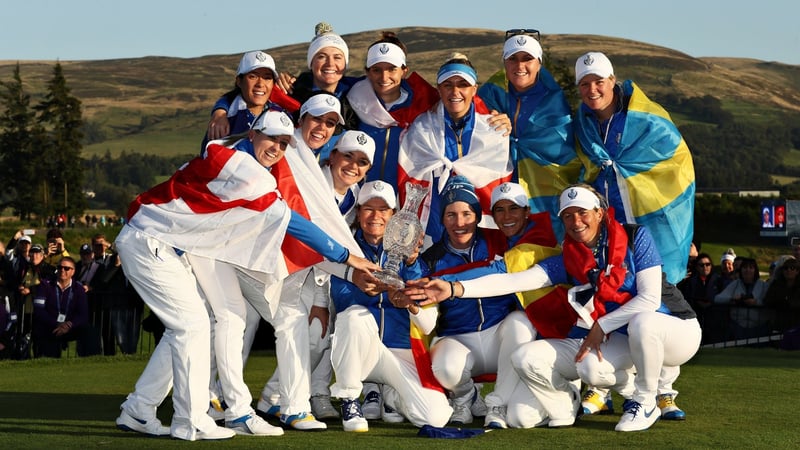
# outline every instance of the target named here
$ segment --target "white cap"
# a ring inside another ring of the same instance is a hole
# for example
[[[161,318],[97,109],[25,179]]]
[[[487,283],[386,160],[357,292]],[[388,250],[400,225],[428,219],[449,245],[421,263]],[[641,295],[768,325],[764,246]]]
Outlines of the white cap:
[[[382,198],[392,210],[396,208],[396,195],[391,185],[385,182],[378,180],[365,183],[361,188],[358,197],[357,204],[361,205],[374,198]]]
[[[278,79],[278,73],[273,58],[268,54],[262,51],[252,51],[244,54],[241,59],[237,71],[237,76],[249,73],[259,68],[266,68],[272,71],[274,78]]]
[[[406,55],[398,45],[392,43],[380,42],[371,46],[368,51],[366,61],[366,68],[369,68],[378,63],[385,62],[397,67],[402,67],[406,65]]]
[[[290,144],[295,147],[296,141],[294,137],[294,124],[287,114],[283,112],[271,110],[267,110],[257,117],[250,129],[257,131],[268,136],[278,136],[285,135],[291,137]]]
[[[606,78],[614,74],[613,67],[609,59],[605,54],[598,52],[589,52],[577,58],[575,66],[576,85],[580,84],[580,81],[587,75],[593,74],[598,76],[601,78]]]
[[[342,153],[347,153],[357,151],[364,152],[372,165],[375,151],[375,143],[373,139],[363,131],[350,130],[344,132],[335,144],[334,149]]]
[[[307,64],[309,69],[311,68],[312,62],[316,54],[322,49],[328,47],[333,47],[339,49],[344,54],[345,64],[345,68],[347,68],[349,64],[349,50],[347,45],[343,39],[337,34],[330,32],[325,32],[327,33],[317,35],[310,44],[307,53]]]
[[[531,36],[523,35],[515,35],[505,41],[503,49],[503,60],[507,59],[519,52],[525,52],[538,59],[541,61],[543,52],[541,46],[537,40]]]
[[[596,194],[590,190],[579,186],[570,186],[561,193],[559,201],[559,208],[558,215],[560,216],[565,209],[572,207],[578,207],[587,210],[589,210],[602,207],[601,206],[600,200]]]
[[[25,242],[32,243],[30,236],[26,235],[22,235],[18,240],[18,242]]]
[[[319,93],[308,98],[305,103],[301,106],[299,117],[303,117],[306,113],[310,113],[313,117],[320,117],[330,112],[335,112],[338,117],[338,123],[344,126],[345,122],[341,114],[341,104],[339,100],[336,96],[326,93]]]
[[[498,201],[503,200],[508,200],[520,207],[528,207],[528,197],[522,186],[516,183],[506,182],[492,189],[491,200],[491,207],[493,208]]]

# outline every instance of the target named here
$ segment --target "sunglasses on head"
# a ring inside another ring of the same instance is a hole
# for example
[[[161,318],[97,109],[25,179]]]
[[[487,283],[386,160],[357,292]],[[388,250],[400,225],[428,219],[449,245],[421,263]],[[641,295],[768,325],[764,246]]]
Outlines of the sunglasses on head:
[[[505,36],[504,41],[514,36],[521,35],[525,35],[530,36],[534,38],[538,41],[540,41],[540,34],[539,30],[533,29],[529,29],[526,28],[522,29],[510,29],[505,32]]]

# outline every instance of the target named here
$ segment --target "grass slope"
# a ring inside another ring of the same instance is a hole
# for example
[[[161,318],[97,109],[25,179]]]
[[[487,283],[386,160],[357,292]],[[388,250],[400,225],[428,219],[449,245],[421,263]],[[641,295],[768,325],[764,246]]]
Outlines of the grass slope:
[[[225,442],[197,442],[192,448],[249,448],[256,446],[283,448],[409,448],[423,446],[427,449],[476,448],[623,448],[797,448],[800,442],[797,432],[800,418],[793,414],[796,396],[793,386],[800,368],[800,353],[779,351],[767,348],[755,349],[736,348],[719,350],[702,349],[683,369],[677,387],[681,392],[679,403],[689,416],[685,422],[660,422],[644,433],[617,433],[612,430],[619,415],[589,417],[570,429],[499,430],[472,439],[455,441],[416,438],[416,428],[408,424],[392,425],[372,421],[368,434],[342,433],[340,421],[330,423],[328,432],[310,433],[288,431],[283,437],[265,438],[240,436]],[[116,430],[113,422],[119,407],[146,363],[146,357],[96,357],[84,359],[44,360],[20,362],[0,362],[0,434],[5,448],[86,448],[107,447],[117,449],[166,448],[185,448],[185,443],[165,438],[149,438]],[[273,354],[262,352],[251,356],[245,375],[255,396],[276,365]],[[159,415],[168,424],[172,406],[168,400],[161,408]],[[618,410],[622,402],[617,396],[614,402]],[[479,418],[471,426],[480,427],[482,423]]]
[[[219,96],[232,87],[240,54],[212,55],[194,58],[150,57],[130,59],[61,62],[69,86],[82,103],[84,118],[94,123],[105,135],[105,141],[84,148],[84,155],[103,154],[107,148],[115,155],[124,149],[145,153],[172,154],[174,147],[195,148],[204,132],[210,107]],[[800,111],[800,66],[735,58],[696,58],[674,50],[642,42],[597,35],[547,34],[542,37],[543,46],[556,58],[571,67],[578,56],[589,50],[606,52],[612,58],[618,78],[633,78],[651,97],[669,93],[690,97],[710,95],[720,98],[733,114],[742,119],[768,122],[783,113]],[[501,68],[502,31],[483,29],[406,27],[392,30],[407,44],[409,52],[409,70],[418,72],[432,83],[438,68],[452,52],[458,51],[466,54],[476,66],[480,81],[484,81]],[[22,79],[34,105],[41,100],[52,73],[54,61],[19,61]],[[307,42],[266,49],[275,59],[279,70],[296,74],[305,69]],[[380,38],[378,29],[343,36],[350,48],[351,65],[347,75],[363,76],[362,64],[369,44]],[[0,61],[0,81],[10,81],[16,61]],[[171,131],[165,135],[165,126]]]

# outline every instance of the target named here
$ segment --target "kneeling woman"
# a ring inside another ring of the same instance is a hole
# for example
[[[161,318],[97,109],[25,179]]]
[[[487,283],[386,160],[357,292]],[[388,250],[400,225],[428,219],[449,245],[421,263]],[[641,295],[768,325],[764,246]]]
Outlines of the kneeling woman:
[[[384,403],[399,412],[416,426],[430,425],[440,427],[446,424],[452,412],[445,395],[435,382],[419,372],[414,353],[412,335],[430,333],[436,324],[436,308],[421,308],[397,290],[385,291],[373,296],[362,292],[355,284],[336,278],[331,278],[331,296],[338,311],[332,341],[332,360],[337,382],[331,387],[331,395],[342,399],[342,414],[344,431],[365,432],[369,429],[358,400],[365,380],[385,384]],[[356,241],[366,256],[376,263],[385,262],[386,256],[382,245],[387,223],[394,213],[396,206],[395,192],[390,185],[381,181],[365,183],[359,194],[358,202]],[[406,260],[399,274],[403,279],[417,278],[422,274],[414,254]]]
[[[573,185],[561,192],[559,214],[566,231],[562,255],[550,257],[522,272],[490,275],[467,281],[453,282],[433,280],[425,284],[425,293],[409,289],[412,298],[433,297],[422,304],[440,301],[452,297],[480,297],[534,289],[564,283],[574,285],[573,294],[589,293],[585,307],[576,307],[575,326],[567,338],[538,340],[521,346],[512,356],[512,364],[522,380],[540,403],[551,428],[573,425],[579,402],[578,392],[572,382],[579,378],[592,386],[615,387],[627,399],[625,411],[616,428],[619,432],[648,429],[661,415],[655,403],[661,369],[680,366],[696,354],[700,341],[700,326],[685,301],[667,308],[661,304],[662,271],[661,260],[652,238],[646,228],[624,226],[613,219],[613,209],[607,207],[602,197],[588,185]],[[633,364],[637,371],[632,391],[624,391]]]

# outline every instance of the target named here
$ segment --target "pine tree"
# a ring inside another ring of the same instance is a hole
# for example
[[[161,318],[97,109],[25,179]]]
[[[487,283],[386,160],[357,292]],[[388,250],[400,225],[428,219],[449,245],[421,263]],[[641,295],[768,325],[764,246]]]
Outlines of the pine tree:
[[[3,89],[0,93],[0,108],[4,111],[0,118],[0,173],[4,182],[0,185],[0,209],[11,206],[21,219],[29,219],[34,206],[42,199],[38,196],[40,173],[37,169],[39,157],[34,150],[34,143],[39,140],[41,129],[36,125],[34,112],[30,108],[30,97],[24,90],[18,63],[13,72],[11,82],[0,82]]]
[[[47,129],[47,143],[41,147],[42,168],[45,172],[47,182],[48,208],[47,215],[65,213],[69,215],[82,215],[86,202],[82,193],[84,176],[80,153],[82,146],[83,133],[82,129],[83,123],[80,100],[72,95],[65,78],[60,63],[56,63],[52,77],[47,86],[47,92],[42,102],[34,108],[38,111],[38,119]]]

